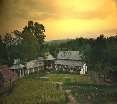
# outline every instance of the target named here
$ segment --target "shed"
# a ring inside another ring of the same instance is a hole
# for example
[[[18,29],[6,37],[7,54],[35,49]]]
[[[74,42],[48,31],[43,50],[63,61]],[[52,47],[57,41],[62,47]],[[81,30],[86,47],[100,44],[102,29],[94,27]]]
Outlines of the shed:
[[[0,66],[0,73],[1,79],[0,80],[1,86],[6,86],[6,87],[13,84],[17,79],[18,77],[17,78],[17,73],[11,70],[10,69],[8,66],[4,65],[2,66]]]

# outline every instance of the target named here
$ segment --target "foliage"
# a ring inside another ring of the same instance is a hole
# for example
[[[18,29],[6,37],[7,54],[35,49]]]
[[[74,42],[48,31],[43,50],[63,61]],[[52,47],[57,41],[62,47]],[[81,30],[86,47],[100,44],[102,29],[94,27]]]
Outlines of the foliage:
[[[39,80],[31,79],[33,80],[27,79],[22,79],[17,82],[16,86],[13,91],[9,96],[4,96],[0,98],[0,103],[7,104],[17,104],[15,103],[20,104],[65,104],[65,98],[64,91],[56,87],[56,84],[52,83],[53,82]]]
[[[104,103],[109,104],[115,104],[117,101],[116,97],[117,95],[117,86],[115,85],[103,85],[87,84],[71,83],[67,83],[69,84],[65,85],[65,89],[66,88],[68,89],[69,87],[69,91],[70,89],[72,93],[75,97],[79,103],[80,104],[99,104],[101,103],[106,104]]]
[[[89,76],[80,75],[76,74],[48,74],[45,76],[47,76],[49,81],[59,82],[68,83],[66,82],[72,83],[73,82],[78,83],[76,82],[80,83],[84,83],[91,84],[95,82],[91,81]]]
[[[18,59],[16,58],[23,60],[23,61],[27,61],[35,58],[42,54],[41,49],[43,45],[45,37],[45,33],[44,35],[45,30],[43,25],[36,22],[34,24],[33,21],[28,21],[28,25],[24,27],[22,31],[16,30],[14,32],[10,33],[6,33],[3,38],[0,38],[0,64],[7,64],[11,65],[13,63],[14,59]]]
[[[102,33],[100,36],[95,39],[89,38],[90,39],[83,38],[79,38],[73,39],[64,43],[59,44],[53,43],[55,44],[48,45],[48,46],[50,53],[51,53],[55,56],[57,56],[57,53],[60,51],[71,51],[69,50],[75,51],[73,50],[77,51],[77,50],[81,52],[82,55],[83,53],[83,55],[82,59],[87,63],[89,71],[90,70],[92,70],[101,72],[105,72],[111,70],[117,70],[117,53],[116,55],[117,51],[117,36],[105,37],[104,36]]]
[[[3,41],[1,35],[0,37],[0,64],[7,64],[8,62],[8,56],[5,43]]]

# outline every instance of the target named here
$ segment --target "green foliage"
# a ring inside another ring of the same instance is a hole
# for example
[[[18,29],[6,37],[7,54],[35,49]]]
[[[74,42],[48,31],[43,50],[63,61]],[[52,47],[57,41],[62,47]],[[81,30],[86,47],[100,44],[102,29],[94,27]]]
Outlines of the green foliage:
[[[70,83],[66,85],[65,84],[66,88],[69,88],[70,89],[72,93],[75,97],[77,100],[79,104],[101,104],[99,103],[103,104],[101,103],[106,104],[115,104],[113,103],[117,102],[116,95],[117,97],[117,86],[115,85],[101,85],[87,84],[71,83]]]
[[[29,60],[35,58],[41,54],[38,53],[41,53],[41,48],[43,44],[45,37],[44,33],[45,31],[45,30],[43,25],[36,22],[34,24],[33,21],[29,21],[28,24],[28,26],[25,26],[22,32],[21,31],[21,35],[20,32],[14,32],[17,33],[22,39],[21,48],[20,53],[21,51],[21,56],[23,57],[20,57],[24,60]]]
[[[24,27],[22,31],[15,30],[15,31],[11,33],[7,33],[5,34],[3,40],[1,37],[0,40],[0,64],[7,64],[12,65],[12,64],[15,58],[16,60],[17,58],[23,60],[21,61],[26,61],[36,58],[43,53],[41,49],[43,45],[45,37],[44,33],[45,31],[44,26],[42,24],[36,23],[38,22],[33,23],[33,21],[29,21],[27,26]]]
[[[48,74],[47,73],[46,78],[47,76],[49,81],[60,82],[65,83],[69,82],[70,83],[74,82],[77,83],[77,82],[79,83],[83,83],[87,84],[85,83],[90,84],[94,83],[92,80],[91,81],[89,76],[80,75],[76,74]]]
[[[0,37],[0,64],[7,64],[8,62],[8,56],[5,43],[3,41],[1,35]]]
[[[48,49],[52,55],[57,56],[57,53],[62,50],[63,51],[71,50],[74,51],[74,50],[77,51],[77,50],[81,52],[82,55],[83,53],[83,55],[82,59],[87,63],[89,71],[90,70],[92,70],[101,72],[105,72],[111,70],[117,70],[117,53],[116,55],[117,51],[117,36],[113,36],[106,38],[103,34],[101,35],[95,39],[89,38],[90,39],[83,38],[79,38],[73,39],[63,43],[59,44],[54,44],[56,43],[49,45],[48,44]]]

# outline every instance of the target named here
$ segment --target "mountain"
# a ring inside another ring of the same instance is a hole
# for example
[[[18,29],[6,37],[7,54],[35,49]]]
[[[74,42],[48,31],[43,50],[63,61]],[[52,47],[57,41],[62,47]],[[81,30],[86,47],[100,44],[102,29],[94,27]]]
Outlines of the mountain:
[[[73,39],[63,39],[61,40],[55,40],[47,41],[44,43],[50,45],[53,44],[58,44],[65,43]]]

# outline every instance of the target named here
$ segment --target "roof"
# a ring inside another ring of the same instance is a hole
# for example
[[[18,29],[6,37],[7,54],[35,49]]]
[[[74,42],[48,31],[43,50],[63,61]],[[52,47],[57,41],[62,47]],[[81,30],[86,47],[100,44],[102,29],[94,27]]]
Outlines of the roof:
[[[38,57],[39,62],[40,61],[43,61],[45,59],[42,57]]]
[[[55,60],[55,58],[50,54],[48,54],[45,59],[46,60]]]
[[[84,64],[80,61],[68,60],[57,60],[56,59],[55,64],[62,65],[75,66],[82,66]]]
[[[11,70],[7,67],[4,67],[4,68],[0,70],[0,72],[2,76],[6,81],[11,81],[9,80],[14,81],[17,79],[17,74]]]
[[[14,64],[14,65],[9,68],[12,69],[21,69],[25,67],[24,65],[20,64]]]
[[[6,65],[1,65],[0,68],[0,70],[2,70],[6,68],[8,68],[8,66]]]
[[[70,60],[81,60],[81,53],[80,55],[79,51],[60,51],[57,56],[57,59]]]
[[[27,69],[33,68],[41,66],[45,65],[44,64],[44,62],[43,61],[35,60],[30,60],[32,61],[27,62],[25,66],[26,66]]]
[[[19,64],[20,63],[20,59],[14,59],[14,63],[12,64],[16,65],[14,64]]]

